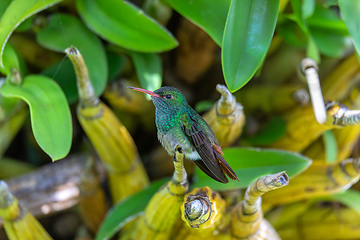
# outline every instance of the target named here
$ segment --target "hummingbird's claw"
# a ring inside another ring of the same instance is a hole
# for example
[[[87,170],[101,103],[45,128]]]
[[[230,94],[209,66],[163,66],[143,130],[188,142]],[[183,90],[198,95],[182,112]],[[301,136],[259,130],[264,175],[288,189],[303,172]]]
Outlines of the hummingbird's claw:
[[[180,146],[176,146],[175,149],[177,151],[181,154],[182,154],[182,148]]]
[[[176,151],[181,154],[182,154],[182,148],[180,146],[176,146],[175,148],[175,152]],[[177,162],[176,156],[176,152],[173,157],[174,162]]]

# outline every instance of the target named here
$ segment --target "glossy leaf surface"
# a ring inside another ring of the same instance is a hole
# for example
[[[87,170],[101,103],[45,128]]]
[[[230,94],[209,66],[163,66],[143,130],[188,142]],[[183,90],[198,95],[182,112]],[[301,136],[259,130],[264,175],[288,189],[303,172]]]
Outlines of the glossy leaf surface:
[[[113,206],[108,212],[100,227],[96,236],[95,240],[108,240],[113,236],[122,228],[129,218],[139,213],[144,210],[147,204],[151,198],[158,190],[162,185],[166,183],[170,179],[162,179],[154,182],[147,188],[129,197]]]
[[[25,20],[31,16],[57,3],[62,0],[13,0],[8,6],[5,11],[0,20],[0,67],[4,66],[3,65],[2,61],[4,48],[8,39],[17,26]]]
[[[229,0],[224,0],[220,1],[214,0],[195,0],[197,1],[189,0],[167,0],[166,2],[173,8],[183,16],[191,21],[208,33],[213,40],[220,46],[222,45],[223,34],[226,20],[231,1]]]
[[[91,29],[103,38],[113,43],[130,50],[142,52],[161,52],[169,50],[177,46],[177,41],[168,30],[143,13],[143,11],[131,3],[126,1],[100,0],[76,0],[76,6],[78,11],[85,22]]]
[[[300,0],[291,0],[291,4],[294,12],[294,19],[305,34],[307,37],[307,49],[306,53],[307,57],[314,59],[316,62],[320,62],[320,55],[318,47],[313,37],[309,32],[309,29],[307,23],[303,17],[302,8]]]
[[[268,49],[274,33],[279,7],[279,0],[232,0],[225,27],[221,53],[223,72],[227,86],[231,92],[238,90],[248,82],[253,76],[261,65]]]
[[[359,25],[360,7],[360,0],[339,0],[338,2],[340,9],[342,15],[349,32],[351,36],[356,50],[358,55],[360,55],[360,29]]]
[[[15,69],[19,71],[20,71],[20,65],[18,57],[15,51],[11,45],[10,44],[6,44],[3,54],[3,68],[0,67],[0,72],[6,75],[10,74],[11,70],[11,69]]]
[[[37,35],[37,40],[42,46],[55,51],[64,52],[67,47],[74,46],[79,50],[83,57],[89,73],[89,77],[95,90],[97,96],[101,95],[105,87],[108,75],[107,64],[107,60],[104,48],[99,38],[92,33],[80,20],[72,16],[64,14],[55,14],[51,16],[47,26],[40,31]],[[76,85],[76,79],[74,83]]]
[[[162,62],[160,56],[156,54],[152,53],[147,53],[129,52],[134,64],[140,83],[143,88],[148,90],[153,91],[161,87],[162,81]]]
[[[314,13],[311,17],[306,20],[307,23],[310,29],[319,29],[326,30],[335,34],[346,36],[350,35],[349,34],[348,30],[343,20],[332,10],[324,7],[320,5],[316,5]]]
[[[283,38],[286,42],[296,47],[307,48],[307,56],[320,61],[320,57],[319,52],[326,56],[339,58],[344,56],[351,46],[349,43],[349,34],[344,22],[330,9],[325,8],[320,5],[316,5],[313,15],[305,20],[303,17],[301,11],[299,0],[293,0],[292,2],[294,10],[294,14],[286,15],[282,16],[282,22],[277,27],[277,31]]]
[[[109,81],[115,80],[116,77],[121,73],[125,66],[128,60],[128,58],[124,55],[119,55],[115,53],[111,52],[107,52],[107,58],[109,73]]]
[[[40,147],[51,157],[53,161],[63,158],[67,155],[70,149],[72,140],[72,124],[69,106],[61,89],[52,79],[38,75],[29,75],[24,80],[22,86],[16,86],[9,83],[4,84],[1,88],[1,94],[6,97],[12,97],[24,100],[29,106],[33,133],[36,140]]]
[[[3,0],[1,1],[0,2],[0,16],[4,15],[3,14],[6,10],[8,6],[11,2],[13,0]]]
[[[75,103],[78,99],[78,93],[76,79],[76,74],[75,76],[74,68],[71,62],[68,58],[67,58],[62,61],[44,70],[42,73],[44,75],[55,80],[59,85],[62,89],[69,103]]]
[[[228,184],[223,184],[216,181],[207,176],[207,175],[197,168],[195,172],[195,183],[191,186],[196,187],[201,187],[208,186],[214,190],[222,190],[244,188],[248,186],[260,177],[277,173],[285,170],[289,177],[292,177],[298,174],[307,168],[311,164],[311,160],[303,155],[287,151],[271,149],[251,148],[226,148],[228,149],[223,149],[224,157],[239,178],[241,182],[230,180]]]

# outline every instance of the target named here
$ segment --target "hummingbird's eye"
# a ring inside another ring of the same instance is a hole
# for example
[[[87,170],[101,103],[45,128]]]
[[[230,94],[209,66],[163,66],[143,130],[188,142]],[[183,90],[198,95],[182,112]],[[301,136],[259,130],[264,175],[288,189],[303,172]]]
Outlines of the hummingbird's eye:
[[[173,95],[169,94],[168,94],[164,97],[169,100],[173,98]]]

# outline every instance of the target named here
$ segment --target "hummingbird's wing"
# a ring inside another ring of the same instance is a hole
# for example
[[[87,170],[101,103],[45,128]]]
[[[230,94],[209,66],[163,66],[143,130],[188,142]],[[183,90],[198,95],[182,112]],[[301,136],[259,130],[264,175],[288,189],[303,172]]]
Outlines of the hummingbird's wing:
[[[185,127],[184,125],[181,126],[183,131],[185,135],[193,145],[201,158],[202,159],[195,160],[194,162],[202,171],[215,180],[224,183],[229,182],[221,168],[215,155],[214,150],[211,143],[207,138],[201,127],[197,126],[197,124],[191,124],[190,128]]]
[[[225,172],[227,176],[234,180],[240,181],[239,179],[233,170],[229,165],[222,155],[223,155],[223,153],[220,146],[216,145],[212,145],[213,150],[214,148],[214,153],[217,160],[220,165],[221,169]]]

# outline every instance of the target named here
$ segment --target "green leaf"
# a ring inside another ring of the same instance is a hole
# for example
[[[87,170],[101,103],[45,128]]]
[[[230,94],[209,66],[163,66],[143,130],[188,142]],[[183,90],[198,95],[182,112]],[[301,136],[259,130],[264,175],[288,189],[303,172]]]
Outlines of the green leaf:
[[[230,5],[231,0],[220,0],[222,1],[214,0],[195,0],[197,1],[189,0],[167,0],[166,2],[173,8],[183,16],[188,19],[201,28],[220,46],[222,45],[223,34],[226,20]]]
[[[296,16],[288,15],[284,15],[283,20],[277,28],[277,32],[281,35],[286,42],[296,47],[302,48],[307,45],[308,56],[320,60],[319,51],[326,56],[339,58],[344,56],[351,46],[348,35],[349,35],[346,27],[344,23],[331,9],[327,9],[317,4],[313,15],[305,21],[300,15],[301,11],[299,7],[298,1],[293,1],[296,14]],[[299,25],[297,26],[292,20],[296,21]],[[305,29],[305,32],[300,29]]]
[[[277,173],[285,170],[289,177],[293,177],[306,169],[311,164],[311,160],[303,155],[287,151],[271,149],[251,148],[230,148],[224,149],[224,157],[228,163],[235,172],[241,181],[229,181],[229,183],[225,184],[220,183],[212,179],[196,167],[195,174],[195,183],[191,186],[196,187],[201,187],[208,186],[214,190],[223,190],[245,188],[260,177]]]
[[[334,34],[346,36],[350,35],[349,34],[348,30],[343,20],[340,18],[338,16],[333,10],[326,8],[325,8],[320,5],[316,5],[315,11],[313,15],[305,21],[310,29],[320,29],[325,30]]]
[[[29,75],[24,80],[22,86],[16,86],[9,83],[4,84],[1,88],[1,94],[6,97],[10,97],[19,98],[25,101],[29,106],[33,133],[36,140],[40,147],[51,157],[53,161],[63,158],[67,155],[71,147],[72,135],[72,125],[70,111],[67,101],[61,89],[52,79],[38,75]]]
[[[128,52],[132,59],[135,66],[136,71],[142,87],[148,90],[153,91],[161,87],[162,81],[162,62],[160,56],[156,54],[152,53],[144,53],[132,52]]]
[[[65,49],[71,46],[75,46],[81,53],[85,62],[89,73],[89,77],[95,90],[96,95],[100,96],[104,90],[106,85],[108,73],[107,68],[107,60],[104,48],[99,38],[92,33],[79,19],[69,15],[63,14],[52,14],[46,27],[37,33],[37,40],[42,46],[55,51],[64,52]]]
[[[32,16],[30,17],[21,23],[16,29],[17,32],[22,32],[30,30],[33,26],[34,18],[36,17]]]
[[[314,14],[315,8],[315,0],[303,0],[302,3],[302,7],[301,5],[302,11],[302,16],[305,20],[306,19],[310,17]]]
[[[13,0],[7,8],[5,12],[2,16],[0,20],[0,67],[3,67],[3,61],[2,63],[3,53],[4,49],[7,41],[12,33],[16,28],[19,24],[31,16],[57,3],[62,0]]]
[[[342,15],[345,22],[347,28],[351,36],[357,53],[360,54],[360,27],[359,23],[360,9],[360,0],[339,0],[338,3],[339,3],[340,11]]]
[[[303,17],[302,12],[301,4],[300,0],[290,0],[294,15],[294,19],[292,20],[296,21],[300,28],[306,33],[308,33],[308,29],[307,28],[306,23]]]
[[[161,179],[154,182],[147,188],[123,200],[112,207],[107,214],[100,227],[97,233],[95,240],[107,240],[111,238],[118,231],[123,227],[129,218],[139,213],[144,210],[147,204],[152,197],[158,190],[162,185],[169,181],[169,179]]]
[[[304,18],[302,13],[301,2],[298,0],[291,0],[291,4],[293,9],[294,15],[294,19],[305,34],[307,36],[308,40],[306,52],[307,57],[314,59],[315,61],[319,63],[320,61],[320,55],[319,50],[314,39],[313,38],[310,34],[307,24]]]
[[[11,2],[13,0],[1,0],[0,3],[0,20],[1,18],[1,17]]]
[[[20,65],[18,57],[13,47],[8,43],[7,43],[3,52],[3,68],[0,68],[0,72],[6,75],[10,74],[12,69],[14,69],[18,70],[19,73],[20,71]]]
[[[341,193],[336,194],[331,196],[332,199],[339,202],[358,212],[359,215],[360,213],[360,192],[356,190],[349,189]]]
[[[106,51],[108,65],[109,73],[109,81],[115,80],[115,78],[119,76],[119,75],[123,70],[128,60],[127,56],[123,55],[119,55],[119,54],[108,51],[107,53]]]
[[[232,0],[225,27],[221,53],[223,71],[226,83],[230,91],[233,92],[239,89],[247,83],[254,75],[264,59],[271,42],[275,27],[279,8],[279,0]]]
[[[277,27],[277,33],[283,38],[285,42],[291,45],[299,48],[303,48],[305,49],[307,45],[307,37],[306,35],[297,24],[293,21],[285,21]]]
[[[76,6],[78,11],[85,22],[91,29],[103,38],[113,43],[130,50],[142,52],[162,52],[172,49],[178,45],[177,41],[167,29],[163,27],[154,20],[143,13],[143,11],[131,3],[126,1],[100,0],[76,0]]]
[[[308,31],[309,37],[315,42],[309,42],[309,46],[312,43],[315,47],[312,53],[308,53],[317,56],[318,51],[327,56],[332,57],[336,57],[338,58],[343,57],[350,47],[348,35],[349,35],[348,31],[344,22],[330,9],[325,8],[320,5],[317,5],[314,13],[311,17],[306,20],[306,24],[308,27]]]
[[[317,45],[320,52],[324,55],[330,57],[339,58],[344,57],[344,56],[352,46],[351,42],[350,37],[344,36],[338,34],[334,34],[334,33],[328,30],[320,29],[311,29],[310,31],[316,44]]]
[[[331,130],[328,130],[323,133],[323,138],[325,149],[325,158],[326,162],[331,163],[332,163],[336,162],[338,153],[338,148],[336,138]]]
[[[285,135],[286,131],[286,125],[284,120],[280,117],[273,117],[261,131],[256,135],[255,136],[245,140],[247,144],[248,143],[259,146],[264,146],[268,145],[272,143],[281,137]]]
[[[70,104],[77,102],[78,98],[78,92],[75,71],[74,73],[74,68],[71,62],[68,58],[67,58],[62,61],[44,70],[42,73],[44,75],[55,80],[59,85],[62,89],[67,99]]]
[[[320,54],[319,49],[313,37],[309,34],[308,37],[308,43],[307,47],[306,52],[307,57],[311,58],[316,61],[315,62],[319,63],[320,61]]]

